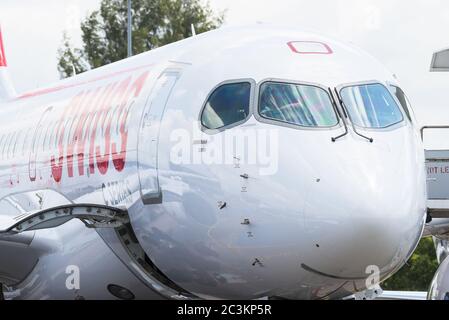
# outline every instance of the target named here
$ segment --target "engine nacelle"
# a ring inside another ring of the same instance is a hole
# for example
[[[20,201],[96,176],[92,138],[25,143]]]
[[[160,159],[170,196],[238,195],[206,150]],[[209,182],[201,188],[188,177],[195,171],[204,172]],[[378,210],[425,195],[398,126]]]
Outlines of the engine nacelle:
[[[430,286],[428,294],[428,300],[449,300],[449,259],[447,258],[443,260],[435,274]]]

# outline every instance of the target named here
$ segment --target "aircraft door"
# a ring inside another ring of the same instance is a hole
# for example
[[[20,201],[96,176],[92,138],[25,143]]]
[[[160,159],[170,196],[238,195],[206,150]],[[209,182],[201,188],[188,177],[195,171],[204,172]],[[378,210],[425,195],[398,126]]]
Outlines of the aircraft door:
[[[158,170],[158,148],[160,125],[169,96],[181,73],[177,70],[175,71],[167,71],[163,72],[156,82],[144,111],[139,131],[138,152],[138,169],[141,198],[144,204],[156,204],[162,202],[162,193],[159,185]]]

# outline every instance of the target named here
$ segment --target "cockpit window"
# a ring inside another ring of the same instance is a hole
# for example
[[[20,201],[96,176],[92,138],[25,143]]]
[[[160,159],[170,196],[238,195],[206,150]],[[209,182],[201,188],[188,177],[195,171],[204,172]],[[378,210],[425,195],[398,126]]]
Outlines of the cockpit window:
[[[386,87],[380,84],[368,84],[364,85],[361,85],[346,87],[340,91],[342,99],[352,121],[354,125],[367,128],[385,128],[403,121],[403,116],[393,97]]]
[[[247,82],[242,82],[240,83],[233,83],[225,84],[217,88],[210,96],[205,106],[201,116],[201,121],[203,126],[209,129],[219,129],[245,120],[249,114],[249,110],[251,91],[251,83]]]
[[[412,121],[411,114],[411,106],[409,101],[407,97],[402,89],[396,86],[392,85],[390,85],[390,87],[393,93],[397,98],[401,105],[409,120]]]
[[[307,127],[331,127],[338,124],[338,119],[329,95],[326,90],[316,86],[284,83],[276,82],[264,82],[260,88],[259,114],[265,118],[290,124]]]

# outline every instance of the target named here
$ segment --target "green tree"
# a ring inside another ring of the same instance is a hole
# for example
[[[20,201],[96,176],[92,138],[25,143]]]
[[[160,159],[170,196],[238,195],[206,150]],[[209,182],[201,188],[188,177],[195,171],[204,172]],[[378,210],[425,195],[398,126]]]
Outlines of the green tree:
[[[86,70],[89,66],[82,65],[82,59],[79,57],[82,57],[83,53],[80,49],[76,49],[72,48],[69,37],[65,31],[63,35],[63,40],[61,48],[59,48],[58,53],[59,60],[58,64],[58,68],[61,73],[63,69],[66,76],[80,73]]]
[[[434,244],[431,238],[423,238],[420,242],[415,252],[404,267],[400,271],[383,283],[381,284],[382,290],[418,291],[427,291],[434,275],[438,267],[438,263],[436,257]]]
[[[202,4],[201,0],[132,0],[133,53],[138,54],[191,36],[191,26],[194,24],[197,34],[217,28],[223,23],[225,13],[215,14],[208,4]],[[99,10],[94,11],[81,22],[83,49],[73,48],[66,34],[61,47],[58,51],[58,69],[62,78],[72,76],[74,72],[79,73],[111,63],[126,58],[127,54],[127,0],[102,0]]]

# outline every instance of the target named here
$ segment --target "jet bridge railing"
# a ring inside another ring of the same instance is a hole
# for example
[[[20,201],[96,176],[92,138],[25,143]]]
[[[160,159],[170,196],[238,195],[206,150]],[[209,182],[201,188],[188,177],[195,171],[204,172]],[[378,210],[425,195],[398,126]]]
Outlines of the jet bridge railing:
[[[433,129],[449,129],[449,125],[439,125],[437,126],[425,126],[421,128],[421,137],[424,142],[424,133],[426,130]]]

